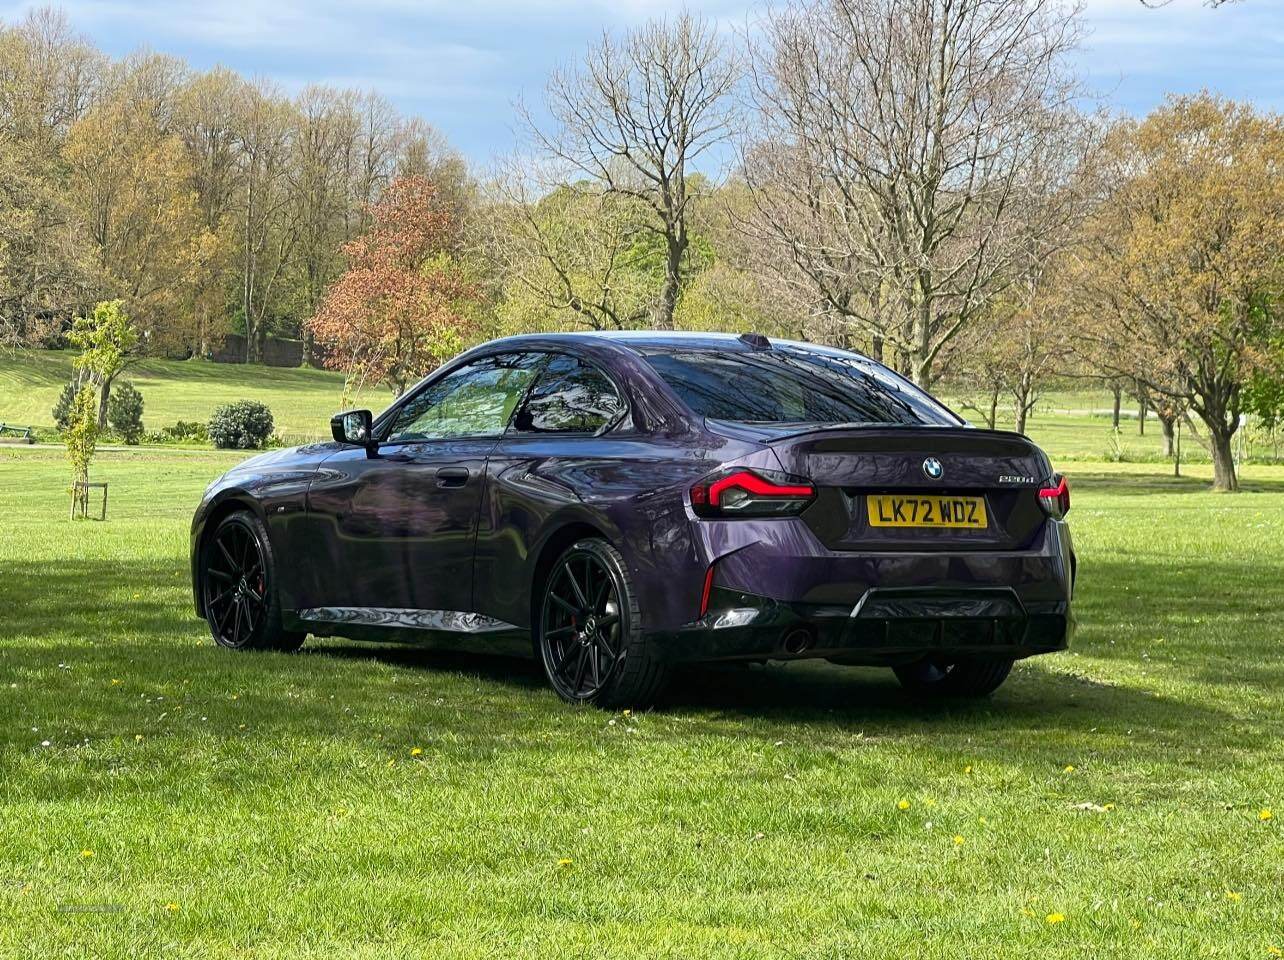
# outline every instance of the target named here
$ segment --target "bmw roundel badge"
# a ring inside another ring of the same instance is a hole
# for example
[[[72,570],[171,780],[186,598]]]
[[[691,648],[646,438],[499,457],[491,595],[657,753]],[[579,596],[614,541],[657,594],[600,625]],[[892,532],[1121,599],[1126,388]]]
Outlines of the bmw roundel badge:
[[[943,467],[940,461],[932,456],[923,461],[922,468],[924,473],[929,479],[938,480],[943,476]]]

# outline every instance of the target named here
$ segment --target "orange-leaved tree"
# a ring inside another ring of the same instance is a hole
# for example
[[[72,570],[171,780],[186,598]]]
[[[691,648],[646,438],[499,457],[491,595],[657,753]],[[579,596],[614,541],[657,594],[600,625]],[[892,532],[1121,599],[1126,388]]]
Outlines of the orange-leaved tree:
[[[464,277],[454,256],[461,231],[449,200],[424,176],[407,176],[393,180],[372,208],[370,229],[342,247],[349,267],[329,288],[315,316],[306,321],[310,331],[325,351],[327,365],[366,381],[385,382],[398,397],[407,387],[460,350],[469,321],[467,305],[477,292]]]

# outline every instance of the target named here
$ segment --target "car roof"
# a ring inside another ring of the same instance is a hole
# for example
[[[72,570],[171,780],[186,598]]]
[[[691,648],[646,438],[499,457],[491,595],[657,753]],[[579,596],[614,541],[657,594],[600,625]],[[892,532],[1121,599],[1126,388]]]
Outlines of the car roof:
[[[537,334],[521,334],[493,341],[485,346],[501,346],[521,347],[562,343],[569,345],[591,343],[612,344],[628,348],[638,353],[674,350],[705,350],[721,352],[752,352],[758,348],[735,333],[639,330],[595,330]],[[775,338],[770,338],[771,346],[783,346],[802,351],[850,359],[869,360],[861,354],[814,343]]]

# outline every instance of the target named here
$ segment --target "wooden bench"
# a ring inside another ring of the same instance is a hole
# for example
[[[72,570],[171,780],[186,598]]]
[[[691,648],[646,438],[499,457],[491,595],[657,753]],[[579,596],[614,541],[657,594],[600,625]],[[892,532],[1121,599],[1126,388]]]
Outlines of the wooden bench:
[[[32,432],[34,428],[30,426],[22,427],[0,422],[0,443],[23,443],[32,444],[36,442]]]

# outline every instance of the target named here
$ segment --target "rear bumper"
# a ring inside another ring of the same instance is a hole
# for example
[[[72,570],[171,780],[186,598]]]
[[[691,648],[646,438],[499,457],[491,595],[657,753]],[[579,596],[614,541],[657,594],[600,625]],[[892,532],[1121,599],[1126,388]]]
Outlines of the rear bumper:
[[[825,658],[850,664],[895,665],[934,655],[945,657],[1002,657],[1016,659],[1066,649],[1075,623],[1069,601],[1023,604],[1012,589],[957,591],[930,588],[913,590],[870,588],[853,607],[784,602],[748,594],[716,590],[711,597],[711,614],[681,629],[652,638],[666,660],[673,662],[736,660]]]
[[[893,665],[930,655],[1022,658],[1067,648],[1074,626],[1072,599],[1076,563],[1067,526],[1051,521],[1032,549],[1016,552],[981,551],[969,553],[913,552],[789,556],[770,543],[753,544],[719,559],[706,616],[653,638],[657,647],[673,662],[821,657],[852,664]]]

